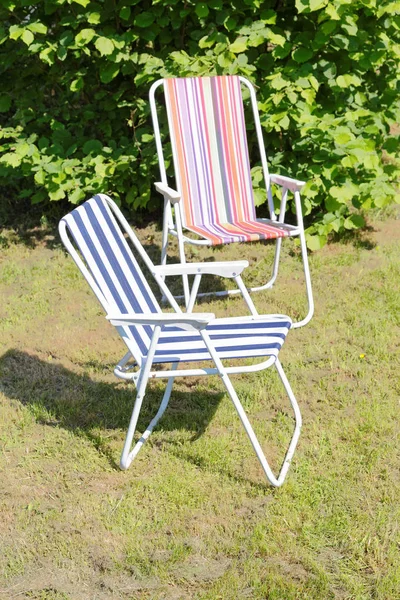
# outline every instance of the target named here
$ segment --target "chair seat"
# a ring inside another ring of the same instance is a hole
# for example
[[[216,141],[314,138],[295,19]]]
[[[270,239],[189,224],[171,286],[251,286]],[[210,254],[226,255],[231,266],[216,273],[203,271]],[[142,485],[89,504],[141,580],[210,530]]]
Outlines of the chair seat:
[[[290,236],[298,234],[298,229],[292,226],[271,221],[267,219],[258,219],[249,221],[239,221],[220,223],[215,222],[198,225],[186,225],[187,229],[207,239],[213,245],[241,242],[258,241]]]
[[[250,318],[241,320],[228,318],[214,320],[206,329],[221,359],[246,358],[277,356],[284,342],[291,325],[291,319],[283,315],[262,315],[254,319]],[[164,363],[211,360],[212,359],[201,336],[196,332],[183,330],[177,327],[165,327],[161,333],[153,363]]]

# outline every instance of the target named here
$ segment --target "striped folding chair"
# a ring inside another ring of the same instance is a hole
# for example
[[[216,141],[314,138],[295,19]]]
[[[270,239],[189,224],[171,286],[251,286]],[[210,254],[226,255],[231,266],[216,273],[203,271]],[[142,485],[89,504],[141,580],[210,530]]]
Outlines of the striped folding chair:
[[[313,315],[314,308],[301,205],[300,192],[305,183],[288,177],[269,174],[254,88],[248,80],[239,76],[216,76],[214,77],[176,78],[158,80],[151,87],[150,100],[161,179],[154,187],[164,196],[164,213],[161,264],[166,264],[169,233],[177,237],[181,263],[185,262],[185,244],[212,245],[263,240],[277,240],[271,279],[265,285],[249,288],[251,292],[271,288],[277,278],[282,238],[287,237],[299,237],[302,255],[308,305],[308,314],[301,320],[293,323],[293,328],[307,324]],[[242,96],[242,84],[249,89],[264,178],[266,185],[270,219],[260,219],[256,218]],[[161,85],[164,91],[175,174],[176,191],[168,185],[155,98],[155,92]],[[297,222],[296,226],[284,222],[288,192],[294,194]],[[282,189],[279,218],[275,214],[271,182]],[[183,276],[184,301],[188,304],[189,292],[188,277]],[[242,290],[212,292],[217,295],[238,293]],[[197,235],[195,239],[184,234],[184,229]]]
[[[263,315],[218,319],[211,313],[183,313],[164,282],[166,276],[177,273],[194,274],[199,278],[206,272],[238,279],[247,261],[156,266],[152,262],[115,203],[105,195],[99,194],[74,210],[62,219],[59,226],[61,239],[107,314],[106,318],[116,327],[128,350],[114,370],[116,377],[135,382],[137,393],[120,463],[121,469],[127,469],[151,433],[167,406],[175,377],[219,375],[225,385],[265,473],[272,485],[280,486],[285,478],[300,434],[301,418],[299,407],[278,358],[279,353],[291,325],[290,317],[282,315]],[[287,393],[294,412],[295,426],[279,475],[274,476],[231,381],[230,375],[262,370],[272,365],[276,368]],[[132,444],[139,414],[149,378],[166,378],[167,384],[159,410],[135,445]],[[157,281],[163,294],[176,312],[163,313],[136,259],[141,259]],[[226,365],[234,359],[246,359],[247,364],[249,358],[255,359],[255,365]],[[166,365],[163,370],[154,367]]]

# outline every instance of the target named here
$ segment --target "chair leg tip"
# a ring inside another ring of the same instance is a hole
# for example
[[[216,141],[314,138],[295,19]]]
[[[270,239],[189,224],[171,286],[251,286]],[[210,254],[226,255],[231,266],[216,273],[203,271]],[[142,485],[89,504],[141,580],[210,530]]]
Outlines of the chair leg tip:
[[[130,465],[130,461],[125,459],[121,459],[120,462],[119,466],[122,471],[126,471],[128,469]]]

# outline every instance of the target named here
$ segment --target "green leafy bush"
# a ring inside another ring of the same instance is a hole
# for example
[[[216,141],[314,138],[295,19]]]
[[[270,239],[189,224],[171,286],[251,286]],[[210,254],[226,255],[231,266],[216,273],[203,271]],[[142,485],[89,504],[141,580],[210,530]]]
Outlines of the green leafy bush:
[[[43,0],[3,0],[0,10],[0,64],[2,84],[0,94],[0,179],[4,192],[42,204],[65,199],[75,205],[94,192],[106,191],[136,210],[160,207],[160,199],[150,193],[158,174],[147,96],[150,85],[159,77],[219,74],[240,74],[251,79],[258,86],[258,96],[269,157],[273,170],[308,180],[303,194],[305,211],[309,215],[308,244],[313,250],[325,244],[328,234],[364,226],[363,212],[373,207],[381,207],[397,199],[395,182],[399,173],[399,140],[392,127],[399,122],[400,2],[381,0],[205,0],[201,2],[173,0]],[[265,202],[259,168],[253,169],[257,203]]]

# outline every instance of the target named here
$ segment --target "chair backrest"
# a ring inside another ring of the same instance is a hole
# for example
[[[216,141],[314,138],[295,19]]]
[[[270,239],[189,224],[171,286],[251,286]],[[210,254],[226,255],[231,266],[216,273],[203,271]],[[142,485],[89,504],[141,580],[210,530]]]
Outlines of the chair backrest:
[[[165,96],[169,129],[172,148],[177,190],[182,194],[181,209],[183,225],[187,227],[211,223],[228,223],[238,221],[250,221],[256,218],[245,122],[241,83],[247,84],[251,92],[251,98],[258,139],[261,148],[264,177],[268,177],[268,173],[254,91],[250,83],[238,76],[213,76],[215,77],[175,78],[162,80]],[[157,137],[158,123],[155,128]],[[156,117],[153,111],[153,122]]]
[[[139,241],[130,229],[117,206],[107,196],[99,194],[84,203],[63,218],[60,223],[60,234],[63,242],[95,293],[106,312],[115,312],[115,309],[123,314],[162,312],[159,305],[134,255],[125,238],[120,223],[127,232],[137,251],[151,268],[152,263],[145,253]],[[149,326],[138,326],[136,327],[122,327],[118,329],[138,363],[147,355],[153,328]],[[72,236],[79,251],[80,257],[69,239],[67,232]]]

